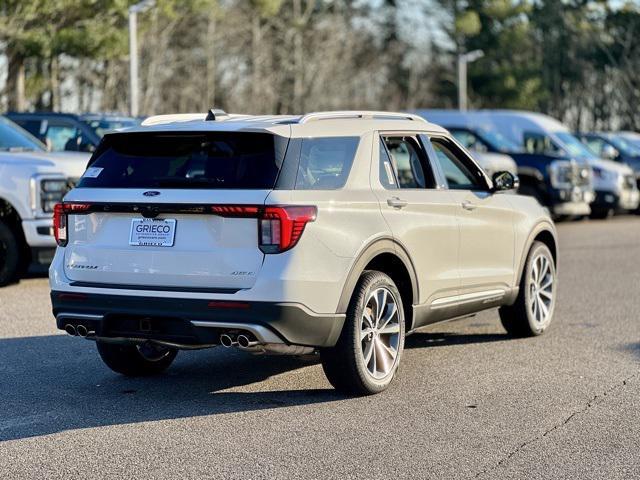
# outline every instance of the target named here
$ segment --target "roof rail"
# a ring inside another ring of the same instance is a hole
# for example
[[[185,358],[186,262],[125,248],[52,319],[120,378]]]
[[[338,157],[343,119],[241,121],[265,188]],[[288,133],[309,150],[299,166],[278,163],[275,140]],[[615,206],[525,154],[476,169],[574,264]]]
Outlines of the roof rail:
[[[303,124],[311,121],[335,119],[376,119],[399,120],[405,120],[425,122],[426,124],[426,120],[418,115],[407,113],[376,111],[331,111],[329,112],[317,112],[305,114],[299,119],[298,123]]]
[[[205,120],[207,114],[201,113],[186,113],[184,114],[171,114],[159,115],[151,116],[145,119],[141,124],[143,126],[148,126],[161,124],[175,122],[185,122],[199,120]]]

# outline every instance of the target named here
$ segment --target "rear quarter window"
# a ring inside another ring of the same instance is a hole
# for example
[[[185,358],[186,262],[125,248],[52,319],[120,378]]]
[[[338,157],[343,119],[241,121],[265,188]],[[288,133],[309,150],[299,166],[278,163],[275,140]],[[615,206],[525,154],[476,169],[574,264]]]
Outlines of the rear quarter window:
[[[345,184],[350,171],[359,142],[359,137],[324,137],[320,138],[306,138],[302,139],[298,169],[295,185],[295,190],[332,190],[342,188]]]
[[[223,189],[270,189],[274,187],[286,148],[287,139],[266,133],[228,132],[182,133],[124,133],[107,135],[89,163],[89,168],[77,186],[81,188],[181,188]]]

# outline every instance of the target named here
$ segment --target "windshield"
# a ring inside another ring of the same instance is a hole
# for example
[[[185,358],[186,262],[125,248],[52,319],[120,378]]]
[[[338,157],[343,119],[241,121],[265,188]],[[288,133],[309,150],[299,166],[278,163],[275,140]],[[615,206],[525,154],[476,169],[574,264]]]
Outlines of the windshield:
[[[96,132],[95,133],[101,137],[117,129],[136,126],[141,122],[133,118],[129,119],[125,118],[119,119],[112,119],[104,118],[102,119],[91,119],[83,120],[83,122]]]
[[[598,159],[597,155],[588,148],[573,135],[566,132],[556,132],[555,136],[562,142],[561,146],[568,156],[586,159]]]
[[[26,131],[7,119],[0,117],[0,151],[45,151],[46,149],[44,145]]]
[[[493,131],[484,129],[480,129],[477,133],[483,139],[488,143],[494,148],[501,152],[506,153],[514,153],[518,152],[523,149],[515,143],[511,141],[500,133]]]
[[[619,151],[628,156],[640,157],[640,141],[637,140],[637,144],[631,141],[626,139],[620,135],[614,135],[607,137],[608,141]]]

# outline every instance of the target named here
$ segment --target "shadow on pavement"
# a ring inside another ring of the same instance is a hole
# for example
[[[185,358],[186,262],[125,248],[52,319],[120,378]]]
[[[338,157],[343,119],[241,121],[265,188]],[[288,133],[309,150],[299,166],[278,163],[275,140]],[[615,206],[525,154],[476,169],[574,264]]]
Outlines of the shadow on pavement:
[[[212,415],[337,401],[343,398],[332,389],[316,390],[226,392],[225,390],[256,383],[276,375],[316,364],[318,359],[290,357],[258,357],[242,352],[223,350],[218,348],[196,352],[180,352],[176,361],[166,373],[156,377],[131,379],[113,373],[103,365],[92,342],[59,335],[6,339],[0,340],[0,441],[44,435],[67,430],[159,420]]]
[[[455,345],[475,344],[480,343],[504,341],[510,340],[513,338],[506,334],[469,334],[442,332],[416,332],[407,337],[405,341],[405,349],[432,347],[439,347]]]

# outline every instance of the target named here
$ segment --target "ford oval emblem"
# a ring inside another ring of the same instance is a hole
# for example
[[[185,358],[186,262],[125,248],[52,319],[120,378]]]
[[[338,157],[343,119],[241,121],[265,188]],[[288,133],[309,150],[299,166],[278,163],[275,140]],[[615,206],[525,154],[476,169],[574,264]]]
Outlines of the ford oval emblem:
[[[142,194],[145,196],[150,197],[154,197],[160,195],[160,192],[158,191],[147,191]]]

